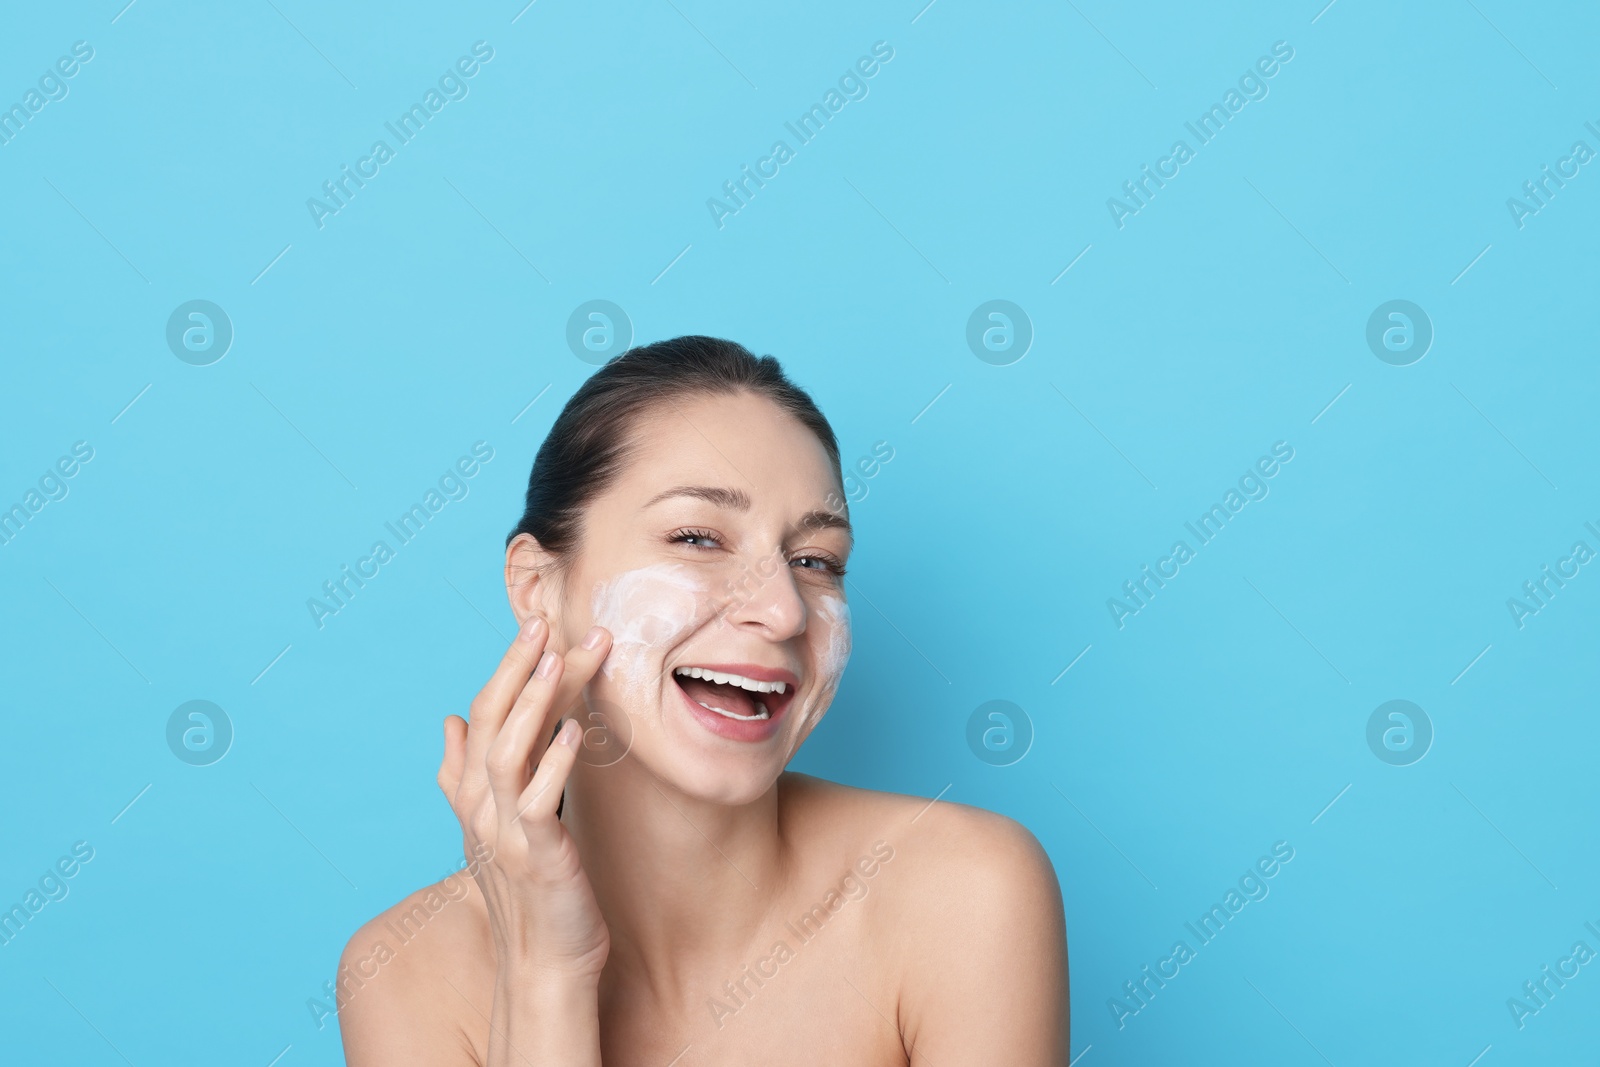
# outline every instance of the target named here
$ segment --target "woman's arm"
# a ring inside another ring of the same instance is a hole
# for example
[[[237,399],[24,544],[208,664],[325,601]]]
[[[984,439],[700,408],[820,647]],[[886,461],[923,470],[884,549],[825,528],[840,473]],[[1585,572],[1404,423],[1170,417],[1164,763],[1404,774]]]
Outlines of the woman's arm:
[[[570,655],[571,666],[546,646],[550,627],[536,615],[524,624],[494,676],[471,705],[471,724],[451,715],[445,721],[445,752],[437,778],[462,826],[468,854],[483,857],[474,874],[486,902],[496,955],[496,978],[487,1067],[550,1062],[600,1065],[597,984],[609,950],[609,935],[573,840],[556,813],[582,736],[577,721],[568,719],[546,748],[554,714],[571,707],[610,649],[610,635],[596,626]]]
[[[575,721],[565,722],[553,742],[547,740],[559,711],[571,707],[610,649],[610,635],[598,627],[565,658],[545,648],[549,627],[537,616],[524,625],[489,682],[472,702],[470,723],[454,715],[445,718],[445,750],[437,778],[462,827],[465,851],[489,919],[495,978],[492,1009],[487,1024],[487,1067],[517,1067],[527,1064],[599,1065],[598,980],[609,950],[609,936],[574,842],[555,814],[582,735]],[[356,995],[344,1009],[346,1055],[351,1065],[472,1063],[471,1045],[438,1023],[442,1015],[472,1026],[475,1016],[441,1009],[436,981],[450,981],[443,969],[429,974],[427,952],[401,953],[381,996]],[[433,957],[449,956],[434,943]]]

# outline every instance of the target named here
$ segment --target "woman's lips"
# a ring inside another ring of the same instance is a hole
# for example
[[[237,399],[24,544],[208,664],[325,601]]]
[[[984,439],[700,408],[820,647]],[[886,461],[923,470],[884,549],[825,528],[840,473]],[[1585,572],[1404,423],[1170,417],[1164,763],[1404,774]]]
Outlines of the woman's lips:
[[[796,693],[797,680],[791,672],[750,664],[697,664],[677,666],[672,672],[673,680],[692,716],[713,733],[734,740],[755,742],[764,740],[774,735],[783,716]]]

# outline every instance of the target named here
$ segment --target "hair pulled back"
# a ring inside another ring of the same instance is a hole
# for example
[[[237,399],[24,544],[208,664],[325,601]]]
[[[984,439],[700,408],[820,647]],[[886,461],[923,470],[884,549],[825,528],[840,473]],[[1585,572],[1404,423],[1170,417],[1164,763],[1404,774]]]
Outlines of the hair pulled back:
[[[836,477],[842,482],[839,448],[833,430],[809,394],[794,384],[771,354],[758,357],[736,342],[707,336],[688,335],[631,349],[612,359],[583,383],[566,403],[536,455],[528,483],[522,517],[507,538],[507,544],[523,533],[529,534],[564,567],[580,539],[586,504],[609,487],[631,456],[634,429],[640,418],[679,398],[747,392],[768,399],[812,431],[824,447]]]

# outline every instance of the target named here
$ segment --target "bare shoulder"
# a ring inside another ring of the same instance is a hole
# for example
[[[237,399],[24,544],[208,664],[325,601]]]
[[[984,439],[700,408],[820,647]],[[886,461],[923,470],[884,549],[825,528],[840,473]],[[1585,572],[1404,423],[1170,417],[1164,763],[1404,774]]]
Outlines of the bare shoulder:
[[[1055,1063],[1067,1047],[1067,958],[1064,910],[1057,874],[1046,852],[1028,828],[1003,815],[960,803],[850,788],[814,778],[786,775],[797,822],[826,824],[818,835],[831,834],[853,846],[870,841],[877,851],[877,888],[871,936],[882,959],[894,961],[900,1022],[913,1062],[971,1062]]]
[[[343,949],[336,979],[337,1005],[347,1062],[356,1067],[366,1064],[457,1063],[479,1062],[465,1020],[474,1016],[486,973],[492,980],[493,952],[480,892],[468,873],[462,871],[413,892],[360,927]]]
[[[1053,899],[1059,909],[1059,888],[1054,869],[1044,849],[1027,827],[1004,815],[950,801],[856,788],[793,772],[784,775],[784,822],[823,843],[846,844],[880,840],[894,850],[907,880],[924,884],[931,902],[964,895],[962,889],[986,897],[1008,885],[1014,893],[1030,893]]]

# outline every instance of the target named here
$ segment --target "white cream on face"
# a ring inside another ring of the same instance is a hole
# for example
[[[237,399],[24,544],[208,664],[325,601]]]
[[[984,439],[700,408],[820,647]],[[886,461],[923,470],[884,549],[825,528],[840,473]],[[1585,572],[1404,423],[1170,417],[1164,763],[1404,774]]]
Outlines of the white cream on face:
[[[826,595],[820,598],[818,614],[827,624],[826,644],[820,653],[818,665],[819,680],[832,680],[836,687],[848,661],[852,647],[851,617],[848,605],[842,598]]]
[[[626,572],[596,583],[592,605],[594,622],[612,632],[612,650],[600,669],[625,704],[634,710],[652,706],[663,682],[665,654],[690,632],[714,619],[720,601],[690,566],[679,563],[659,563]],[[807,637],[813,644],[815,659],[810,689],[801,705],[791,709],[793,750],[804,740],[831,703],[852,650],[850,607],[841,597],[821,593],[811,609]]]
[[[658,688],[662,668],[652,651],[669,648],[698,621],[700,616],[709,611],[709,591],[684,564],[661,563],[626,572],[596,584],[592,607],[594,621],[611,632],[614,644],[601,670],[631,704],[638,705]]]
[[[804,703],[791,713],[795,719],[794,742],[790,755],[804,740],[831,703],[850,655],[852,644],[850,613],[847,603],[841,598],[823,593],[817,603],[810,628],[818,645],[816,649],[816,673],[812,688]]]

